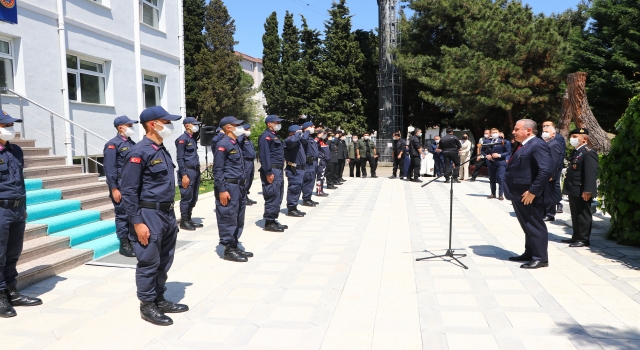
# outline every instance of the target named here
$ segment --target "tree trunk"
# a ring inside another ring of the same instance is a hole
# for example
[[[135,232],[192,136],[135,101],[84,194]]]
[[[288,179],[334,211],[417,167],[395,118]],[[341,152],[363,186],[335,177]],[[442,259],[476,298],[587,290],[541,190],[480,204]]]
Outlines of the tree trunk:
[[[587,73],[583,72],[570,73],[567,77],[567,88],[563,100],[561,114],[558,124],[561,133],[566,139],[568,136],[570,121],[574,121],[577,127],[582,128],[586,128],[590,131],[589,140],[590,145],[599,153],[608,153],[611,145],[610,141],[605,132],[599,125],[589,106],[585,89]]]

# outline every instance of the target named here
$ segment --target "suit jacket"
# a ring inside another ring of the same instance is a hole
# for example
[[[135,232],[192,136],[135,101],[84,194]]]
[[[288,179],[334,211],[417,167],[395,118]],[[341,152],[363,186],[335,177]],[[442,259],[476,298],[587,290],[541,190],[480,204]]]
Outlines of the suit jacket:
[[[433,154],[434,161],[435,160],[437,159],[444,160],[444,155],[441,151],[440,153],[436,152],[436,149],[438,149],[438,144],[435,143],[435,140],[430,146],[429,153]]]
[[[535,195],[537,200],[542,194],[554,172],[556,164],[552,161],[550,149],[546,142],[539,138],[534,137],[525,144],[520,147],[512,154],[510,159],[506,168],[505,183],[506,187],[505,194],[506,198],[510,200],[520,200],[522,195],[527,191]]]
[[[494,153],[500,154],[500,158],[489,160],[488,163],[489,165],[498,166],[505,166],[510,158],[511,154],[511,143],[507,140],[499,138],[494,142],[500,142],[504,143],[502,145],[488,146],[488,150],[487,154],[490,155]],[[491,141],[489,142],[493,142],[495,141]]]
[[[572,196],[577,197],[581,196],[583,192],[589,192],[595,197],[597,193],[598,163],[598,157],[597,152],[585,145],[576,150],[574,150],[569,160],[569,164],[564,182],[563,193]]]
[[[552,175],[553,179],[556,181],[558,180],[557,176],[559,175],[564,163],[564,156],[566,145],[560,143],[558,139],[554,138],[546,142],[549,147],[551,152],[551,156],[553,164],[555,164],[555,169]]]
[[[468,161],[471,154],[471,147],[472,145],[470,141],[468,140],[464,141],[464,139],[461,144],[461,151],[462,153],[460,155],[461,159],[461,163],[462,162]]]
[[[401,138],[402,139],[394,140],[393,143],[393,154],[392,154],[395,160],[399,154],[405,152],[406,141],[405,140]]]

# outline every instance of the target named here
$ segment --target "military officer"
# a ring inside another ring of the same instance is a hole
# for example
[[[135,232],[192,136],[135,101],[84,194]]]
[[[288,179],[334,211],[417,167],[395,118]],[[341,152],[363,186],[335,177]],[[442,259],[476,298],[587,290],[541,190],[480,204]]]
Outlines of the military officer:
[[[598,162],[598,157],[597,152],[588,146],[588,140],[589,130],[586,128],[577,128],[570,132],[570,144],[575,148],[569,160],[569,164],[564,183],[563,193],[568,195],[573,227],[573,234],[571,239],[563,239],[562,242],[570,244],[569,247],[584,247],[590,245],[590,237],[592,226],[592,215],[591,206],[593,199],[597,194]]]
[[[238,137],[238,141],[241,147],[244,159],[244,161],[246,180],[245,189],[247,197],[246,200],[248,205],[258,204],[257,202],[248,198],[249,193],[254,177],[254,161],[256,157],[256,153],[255,148],[253,143],[249,137],[251,134],[251,126],[248,124],[243,124],[244,134]]]
[[[289,136],[285,141],[285,146],[284,150],[286,163],[285,172],[288,180],[287,197],[287,216],[301,217],[307,213],[299,211],[297,207],[301,193],[306,169],[306,163],[307,159],[305,149],[308,143],[310,133],[309,128],[303,131],[301,127],[297,125],[293,125],[288,128]]]
[[[501,143],[500,145],[490,146],[489,152],[485,156],[488,163],[491,194],[487,199],[492,199],[496,198],[496,188],[499,184],[498,199],[500,200],[504,200],[504,194],[505,184],[504,179],[506,171],[506,166],[511,155],[511,143],[500,137],[498,128],[493,128],[491,131],[492,143]]]
[[[121,116],[114,119],[114,126],[119,134],[105,144],[103,166],[105,173],[106,181],[110,191],[109,195],[114,206],[115,212],[116,234],[120,242],[119,254],[128,257],[135,257],[135,252],[129,238],[129,224],[127,215],[122,201],[119,183],[121,178],[125,157],[131,148],[136,143],[130,138],[135,132],[132,126],[139,121],[130,119],[126,116]]]
[[[142,319],[151,323],[164,326],[171,325],[174,321],[164,313],[175,313],[184,312],[189,309],[187,305],[173,303],[164,298],[165,284],[168,278],[167,274],[173,262],[178,228],[174,208],[175,185],[174,170],[175,166],[169,153],[163,145],[163,140],[171,136],[174,129],[172,122],[182,118],[177,115],[171,115],[159,105],[145,109],[140,115],[139,119],[146,133],[142,140],[131,148],[126,157],[122,173],[121,192],[126,212],[134,229],[130,231],[129,237],[132,241],[138,262],[136,272],[137,296],[141,303],[140,310]]]
[[[178,164],[177,177],[181,182],[179,188],[181,196],[180,205],[181,216],[180,229],[192,231],[199,227],[204,227],[199,223],[194,223],[191,218],[193,209],[197,203],[199,188],[201,180],[201,174],[199,157],[197,151],[197,141],[193,138],[194,133],[198,132],[201,123],[192,117],[186,117],[183,122],[185,132],[176,139],[175,142],[177,153],[177,162]]]
[[[319,154],[318,165],[316,169],[316,187],[317,185],[316,194],[318,196],[325,197],[329,195],[323,191],[323,186],[325,179],[325,170],[327,167],[328,162],[330,158],[330,152],[329,147],[326,141],[326,132],[322,129],[316,129],[316,137],[315,139],[318,145]]]
[[[225,134],[221,128],[219,126],[216,130],[216,132],[217,134],[213,137],[211,143],[212,141],[211,149],[213,154],[214,153],[215,155],[215,148],[217,144],[225,135]]]
[[[263,189],[263,195],[265,202],[265,210],[263,216],[265,220],[264,231],[281,232],[288,228],[286,225],[281,225],[277,220],[279,216],[280,208],[283,199],[284,187],[284,179],[283,175],[284,165],[284,149],[282,140],[278,137],[277,133],[281,128],[281,121],[284,120],[274,115],[270,115],[265,118],[266,129],[261,135],[258,142],[261,166],[259,170]]]
[[[246,172],[244,168],[245,162],[242,152],[242,147],[237,138],[244,135],[243,121],[230,116],[221,119],[220,126],[226,135],[217,144],[215,152],[213,168],[216,203],[216,214],[221,246],[225,246],[223,259],[238,262],[247,262],[249,257],[253,257],[253,253],[242,250],[237,244],[243,231],[246,207]]]
[[[318,143],[314,137],[309,137],[307,144],[303,146],[306,156],[306,167],[303,180],[302,189],[302,197],[303,201],[302,205],[311,207],[315,206],[319,203],[312,200],[312,195],[314,188],[316,171],[319,154]],[[315,134],[315,128],[312,122],[307,122],[302,125],[302,129],[306,132],[313,133]]]
[[[23,173],[24,163],[23,150],[18,146],[10,143],[14,138],[16,133],[13,128],[14,123],[21,123],[22,120],[13,118],[4,111],[0,111],[0,199],[0,239],[0,318],[9,318],[17,315],[14,306],[33,306],[43,304],[40,299],[26,296],[19,293],[16,286],[17,282],[16,278],[18,274],[16,267],[19,258],[22,252],[25,229],[26,211],[26,193]]]

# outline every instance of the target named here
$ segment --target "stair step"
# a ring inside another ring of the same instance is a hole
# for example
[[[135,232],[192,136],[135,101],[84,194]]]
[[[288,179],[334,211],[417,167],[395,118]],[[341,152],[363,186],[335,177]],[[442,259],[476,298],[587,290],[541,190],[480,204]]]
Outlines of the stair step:
[[[70,246],[73,247],[113,233],[114,235],[116,230],[115,221],[111,220],[107,220],[103,221],[99,221],[90,223],[54,233],[50,236],[63,237],[68,237]]]
[[[26,191],[38,190],[43,188],[43,183],[42,179],[24,179]]]
[[[25,242],[39,237],[46,236],[47,234],[47,225],[42,225],[26,224],[25,230],[24,239]]]
[[[82,173],[82,166],[78,165],[57,165],[55,166],[47,166],[35,167],[24,169],[24,174],[25,178],[41,178],[53,176],[64,175],[77,174]]]
[[[21,148],[30,147],[35,147],[36,140],[34,139],[21,139],[17,138],[18,136],[17,134],[15,139],[11,141],[11,143],[20,146]]]
[[[95,210],[82,210],[68,213],[61,215],[45,218],[37,221],[31,222],[35,224],[45,224],[48,226],[47,233],[51,234],[78,226],[94,222],[100,220],[100,212]]]
[[[22,289],[45,279],[56,275],[92,260],[93,255],[93,251],[82,249],[67,249],[42,257],[17,266],[18,274],[18,289]]]
[[[92,208],[90,209],[92,210],[99,211],[101,220],[106,220],[115,218],[115,214],[113,205],[114,204],[111,203]]]
[[[52,156],[48,155],[46,156],[29,156],[24,158],[24,168],[28,168],[45,166],[62,165],[66,164],[66,156]]]
[[[23,154],[25,157],[32,156],[46,156],[50,155],[50,148],[48,147],[26,147],[21,150],[23,150]]]
[[[99,193],[104,194],[108,197],[109,193],[108,185],[104,182],[96,182],[92,183],[89,183],[69,186],[59,187],[62,192],[62,199],[68,199],[87,196],[88,195]]]
[[[62,250],[69,249],[69,237],[59,236],[61,237],[45,236],[24,242],[23,249],[18,262],[18,265],[23,264],[28,262]]]
[[[41,179],[42,183],[42,187],[46,189],[53,188],[59,188],[67,186],[77,185],[89,183],[96,183],[98,180],[98,174],[94,173],[77,173],[79,174],[64,175],[54,176],[43,178]]]
[[[115,233],[109,235],[84,243],[73,248],[76,249],[92,249],[94,253],[93,255],[93,259],[97,259],[101,257],[111,253],[119,249],[120,244],[118,239]]]
[[[26,203],[28,206],[38,204],[60,200],[62,197],[62,191],[58,189],[41,189],[39,190],[34,190],[27,192],[26,199]]]
[[[107,193],[96,193],[85,196],[74,198],[81,201],[81,208],[84,210],[90,209],[95,210],[95,208],[104,206],[108,204],[111,205],[112,210],[113,208],[110,198]]]
[[[27,207],[28,218],[27,222],[33,223],[34,221],[71,212],[78,211],[81,209],[81,205],[80,201],[76,200],[61,200],[53,202],[32,205]]]

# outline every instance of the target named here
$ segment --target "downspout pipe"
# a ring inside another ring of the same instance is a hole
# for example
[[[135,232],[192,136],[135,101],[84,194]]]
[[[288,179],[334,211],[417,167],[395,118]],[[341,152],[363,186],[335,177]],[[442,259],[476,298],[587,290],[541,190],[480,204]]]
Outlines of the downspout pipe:
[[[68,90],[67,70],[66,63],[66,36],[64,16],[64,0],[56,0],[57,4],[58,24],[59,47],[61,78],[61,90],[63,105],[63,116],[66,120],[70,120],[70,110]],[[65,136],[66,158],[66,164],[70,166],[73,162],[73,155],[71,135],[71,123],[65,121]]]

